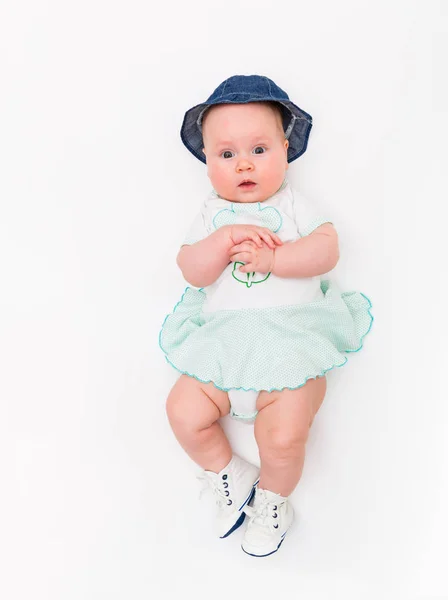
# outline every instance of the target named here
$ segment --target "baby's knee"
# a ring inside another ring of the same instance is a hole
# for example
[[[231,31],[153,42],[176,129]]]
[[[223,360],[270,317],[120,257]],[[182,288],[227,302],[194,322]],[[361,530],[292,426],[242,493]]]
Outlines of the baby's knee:
[[[179,379],[171,390],[167,398],[165,407],[167,416],[171,426],[176,432],[179,428],[186,429],[196,429],[197,414],[192,410],[192,406],[194,403],[193,391],[190,386],[184,384],[184,382]]]
[[[180,422],[184,422],[185,408],[185,398],[182,398],[177,392],[174,385],[167,398],[165,406],[166,413],[169,421],[172,426]]]
[[[294,427],[286,424],[274,426],[262,431],[258,430],[256,433],[256,439],[261,457],[275,459],[290,458],[301,454],[308,438],[309,432],[309,426],[305,421]]]
[[[208,395],[208,387],[200,382],[186,375],[182,375],[173,387],[166,401],[166,412],[170,423],[173,429],[177,430],[181,429],[193,433],[209,426],[218,419],[221,415],[220,409]]]

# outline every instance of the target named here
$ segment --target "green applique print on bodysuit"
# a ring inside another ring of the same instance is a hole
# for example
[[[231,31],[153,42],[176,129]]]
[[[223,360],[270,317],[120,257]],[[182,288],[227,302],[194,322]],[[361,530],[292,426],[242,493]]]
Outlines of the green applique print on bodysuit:
[[[225,225],[229,225],[236,224],[238,215],[245,214],[253,215],[257,217],[262,221],[262,225],[275,233],[282,227],[282,219],[281,215],[277,209],[271,206],[261,207],[261,202],[250,204],[238,204],[232,203],[230,209],[223,209],[216,214],[213,220],[213,224],[216,230]],[[240,265],[245,265],[241,262],[234,262],[232,275],[235,280],[245,285],[248,289],[254,284],[262,283],[268,279],[271,273],[263,274],[254,272],[248,273],[242,273],[238,270]]]
[[[241,262],[235,262],[233,270],[232,275],[238,282],[243,283],[249,288],[254,284],[261,283],[267,280],[271,273],[270,272],[265,275],[258,273],[254,272],[248,273],[241,273],[239,270],[239,265],[245,265]],[[258,277],[263,277],[262,279],[258,279]]]

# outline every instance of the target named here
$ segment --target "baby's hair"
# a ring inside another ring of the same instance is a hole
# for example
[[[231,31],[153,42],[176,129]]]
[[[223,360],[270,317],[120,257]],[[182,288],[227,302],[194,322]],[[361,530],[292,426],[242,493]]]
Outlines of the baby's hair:
[[[271,109],[275,114],[278,126],[283,136],[285,133],[283,123],[283,119],[284,119],[282,110],[280,106],[277,102],[273,101],[261,101],[256,103],[267,107]],[[201,125],[202,131],[204,131],[204,126],[208,116],[215,106],[211,106],[203,115]]]

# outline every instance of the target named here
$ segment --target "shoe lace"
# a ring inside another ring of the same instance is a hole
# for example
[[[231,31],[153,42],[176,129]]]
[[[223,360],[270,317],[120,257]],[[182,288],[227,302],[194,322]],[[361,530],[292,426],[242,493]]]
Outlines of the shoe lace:
[[[226,488],[225,490],[222,482],[217,483],[215,479],[210,477],[207,474],[203,473],[197,476],[197,479],[201,481],[203,485],[202,489],[200,490],[199,499],[203,496],[204,492],[211,491],[215,497],[215,501],[219,509],[226,507],[232,504],[232,502],[229,498],[229,492]]]
[[[258,495],[253,507],[246,505],[243,509],[246,514],[249,518],[248,527],[255,525],[257,525],[270,530],[276,530],[278,527],[277,521],[279,504],[274,501],[269,500],[262,490],[258,489]]]

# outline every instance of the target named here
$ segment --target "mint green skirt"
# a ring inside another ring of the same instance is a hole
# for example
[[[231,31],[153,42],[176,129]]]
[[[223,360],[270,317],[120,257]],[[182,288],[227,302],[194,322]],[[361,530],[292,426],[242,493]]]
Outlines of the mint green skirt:
[[[187,287],[180,301],[166,318],[159,336],[160,346],[170,364],[181,373],[189,375],[202,382],[211,382],[219,389],[269,390],[293,389],[303,386],[308,379],[321,376],[335,367],[341,367],[348,361],[344,353],[357,352],[362,348],[364,336],[370,331],[373,320],[370,300],[363,294],[356,291],[340,293],[335,284],[328,280],[321,280],[321,288],[325,296],[321,300],[303,304],[239,310],[222,310],[212,313],[202,313],[202,307],[206,298],[205,291]]]

